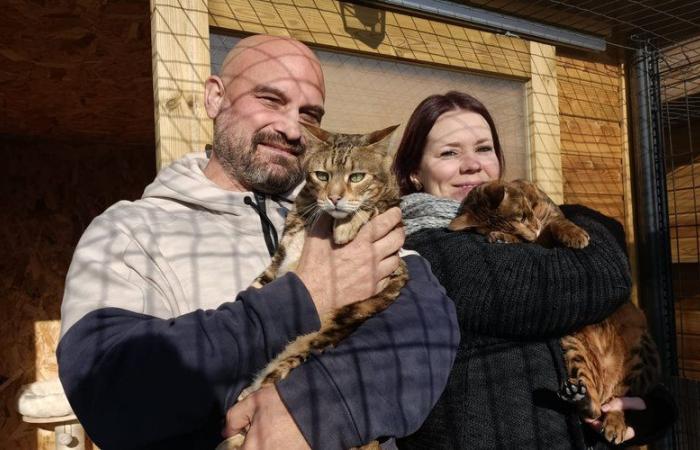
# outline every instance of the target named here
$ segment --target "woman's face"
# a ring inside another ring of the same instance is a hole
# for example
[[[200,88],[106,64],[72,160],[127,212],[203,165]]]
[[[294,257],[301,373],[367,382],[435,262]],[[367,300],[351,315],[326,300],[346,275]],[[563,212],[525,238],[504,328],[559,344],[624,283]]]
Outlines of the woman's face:
[[[438,118],[428,135],[420,166],[414,176],[423,184],[423,191],[433,195],[462,201],[474,186],[499,178],[500,167],[489,126],[484,117],[477,113],[463,110],[456,110],[445,113]]]

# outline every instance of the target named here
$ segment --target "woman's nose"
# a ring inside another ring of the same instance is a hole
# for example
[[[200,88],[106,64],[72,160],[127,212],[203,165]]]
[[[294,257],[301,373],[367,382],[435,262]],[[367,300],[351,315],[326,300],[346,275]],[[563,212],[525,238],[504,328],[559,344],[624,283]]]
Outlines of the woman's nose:
[[[469,152],[463,156],[460,166],[460,171],[463,173],[471,173],[478,172],[481,168],[480,163],[478,159],[475,155]]]

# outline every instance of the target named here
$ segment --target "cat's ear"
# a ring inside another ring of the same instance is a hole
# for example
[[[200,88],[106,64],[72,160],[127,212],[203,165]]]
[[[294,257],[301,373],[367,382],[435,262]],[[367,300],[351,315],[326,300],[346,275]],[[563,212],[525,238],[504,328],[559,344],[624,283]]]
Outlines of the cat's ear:
[[[301,129],[302,133],[308,142],[320,141],[321,142],[328,143],[331,136],[331,133],[327,131],[313,125],[301,122],[301,126],[302,125]]]
[[[483,186],[482,191],[483,194],[486,198],[489,204],[492,209],[497,209],[504,200],[506,198],[507,194],[504,184],[499,182],[493,182]]]
[[[459,213],[450,223],[448,226],[448,229],[454,231],[459,231],[468,229],[476,227],[478,224],[470,210],[464,210]]]
[[[389,138],[392,134],[400,125],[398,124],[380,130],[374,131],[368,134],[366,138],[366,145],[373,145],[381,143],[388,143],[390,139]]]
[[[390,147],[391,137],[399,125],[394,125],[384,129],[375,131],[367,135],[366,136],[366,148],[372,151],[383,155],[387,165],[387,167],[393,163],[395,153],[397,149],[396,146]]]

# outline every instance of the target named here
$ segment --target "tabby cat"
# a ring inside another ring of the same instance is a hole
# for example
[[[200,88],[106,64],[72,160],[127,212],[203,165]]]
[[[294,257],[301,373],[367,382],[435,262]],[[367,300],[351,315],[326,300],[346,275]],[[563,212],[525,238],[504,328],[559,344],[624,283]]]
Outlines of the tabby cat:
[[[304,163],[306,182],[296,199],[294,209],[288,214],[281,243],[269,266],[253,283],[253,287],[259,287],[296,268],[304,242],[305,232],[321,214],[326,213],[334,218],[333,239],[336,244],[344,244],[354,239],[362,225],[375,216],[400,203],[398,185],[390,168],[394,156],[389,151],[389,140],[397,125],[363,135],[333,133],[305,124],[306,155]],[[397,270],[386,279],[381,291],[368,299],[339,308],[326,317],[322,317],[319,331],[299,337],[291,343],[256,376],[252,384],[239,395],[238,402],[265,386],[285,378],[291,370],[303,363],[312,352],[319,352],[336,344],[357,329],[364,321],[388,307],[398,296],[409,275],[402,259]],[[216,450],[238,450],[246,436],[240,434],[227,439]],[[374,442],[362,447],[364,449],[379,448],[378,443]]]
[[[626,395],[641,396],[656,384],[659,378],[659,359],[655,345],[648,333],[646,319],[642,311],[630,302],[626,302],[606,319],[599,323],[587,326],[575,333],[561,339],[568,378],[559,391],[559,397],[573,405],[582,418],[597,419],[602,415],[601,406],[612,398]],[[534,242],[549,246],[559,243],[572,248],[585,248],[590,239],[586,231],[567,219],[556,204],[534,184],[523,180],[510,182],[492,181],[474,188],[464,200],[448,228],[454,230],[472,229],[486,236],[489,242]],[[610,411],[603,418],[603,435],[611,443],[619,444],[623,441],[626,425],[623,411]]]

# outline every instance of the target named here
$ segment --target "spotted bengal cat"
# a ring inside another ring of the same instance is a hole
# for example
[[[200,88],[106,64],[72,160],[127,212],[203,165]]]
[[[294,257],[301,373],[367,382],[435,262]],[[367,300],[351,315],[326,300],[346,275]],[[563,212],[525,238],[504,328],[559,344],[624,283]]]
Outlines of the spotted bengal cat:
[[[362,225],[375,216],[400,203],[398,185],[390,168],[393,156],[389,151],[390,137],[397,125],[367,134],[347,134],[333,133],[305,124],[306,155],[305,159],[306,183],[296,198],[295,207],[287,216],[281,243],[268,268],[254,281],[253,286],[259,287],[294,269],[298,263],[306,231],[322,213],[333,217],[333,239],[336,244],[344,244],[354,239]],[[387,308],[398,296],[409,275],[402,259],[397,270],[385,280],[380,292],[365,300],[347,305],[322,318],[319,331],[301,336],[292,342],[256,376],[252,384],[239,395],[238,402],[263,387],[285,378],[291,370],[303,363],[312,352],[320,352],[345,338],[370,317]],[[216,450],[231,450],[240,448],[246,438],[243,433],[227,439]],[[380,449],[376,441],[362,447],[362,449]]]
[[[642,311],[630,302],[626,302],[611,315],[600,323],[589,325],[576,332],[561,339],[568,377],[558,393],[560,397],[574,406],[583,418],[596,419],[602,415],[601,406],[614,397],[643,395],[659,381],[659,359],[656,347],[648,332],[646,319]],[[464,200],[448,228],[454,231],[472,229],[486,236],[489,242],[515,243],[520,242],[534,242],[549,246],[560,244],[568,247],[582,249],[589,245],[590,238],[587,232],[566,218],[556,204],[534,184],[523,180],[509,182],[492,181],[474,188]],[[610,411],[603,418],[603,435],[610,443],[622,443],[626,426],[624,412]]]

